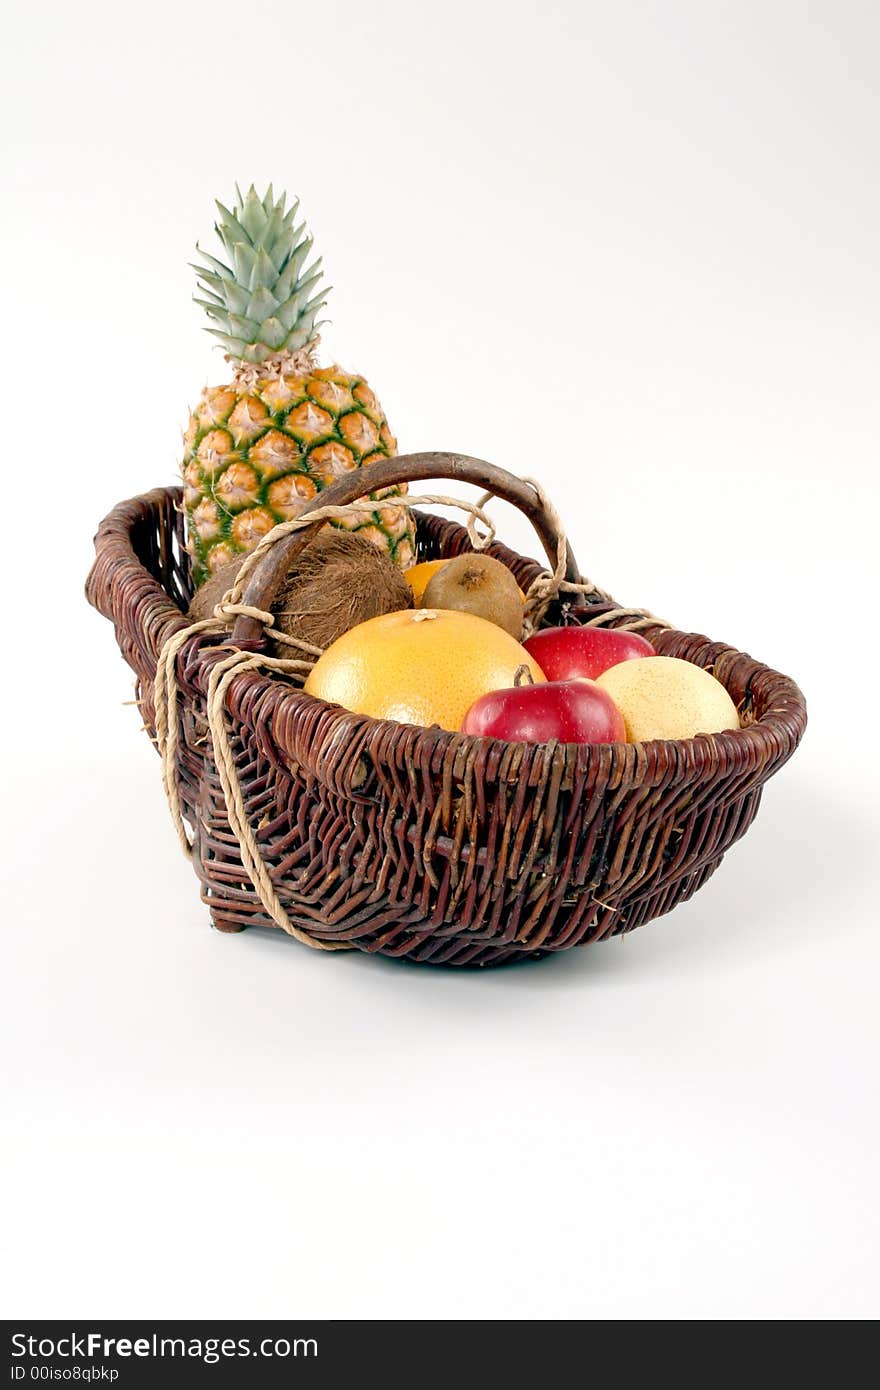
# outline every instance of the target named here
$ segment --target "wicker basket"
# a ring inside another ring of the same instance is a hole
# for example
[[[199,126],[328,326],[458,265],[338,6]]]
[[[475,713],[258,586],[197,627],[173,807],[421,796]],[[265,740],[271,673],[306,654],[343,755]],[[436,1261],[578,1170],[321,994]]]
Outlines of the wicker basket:
[[[225,713],[237,778],[262,859],[288,921],[315,943],[439,964],[488,965],[567,949],[631,930],[688,898],[705,882],[756,815],[764,782],[792,755],[806,726],[805,702],[794,682],[723,644],[643,619],[639,627],[661,654],[681,657],[714,671],[740,709],[743,727],[736,732],[636,745],[521,745],[378,721],[318,701],[275,674],[253,669],[236,675],[226,693]],[[87,593],[92,604],[114,622],[121,651],[137,675],[139,704],[149,733],[155,737],[154,681],[162,645],[185,626],[191,588],[178,489],[160,489],[116,506],[100,527]],[[274,924],[244,866],[240,842],[233,832],[207,723],[206,698],[211,668],[230,654],[230,643],[197,631],[184,642],[176,660],[177,712],[176,790],[192,835],[192,857],[214,924],[224,932]],[[436,476],[476,482],[513,502],[530,517],[552,561],[560,543],[553,522],[533,488],[496,468],[460,456],[415,455],[377,463],[332,485],[312,505],[345,504],[369,489]],[[286,537],[260,563],[244,599],[266,609],[288,562],[318,527]],[[463,526],[417,511],[419,557],[453,556],[473,547]],[[626,613],[596,592],[571,605],[551,604],[542,621],[626,625]],[[509,565],[524,589],[543,569],[535,562],[494,543],[488,551]],[[259,650],[263,634],[255,620],[239,616],[231,641],[246,650]],[[569,547],[567,576],[579,577]]]

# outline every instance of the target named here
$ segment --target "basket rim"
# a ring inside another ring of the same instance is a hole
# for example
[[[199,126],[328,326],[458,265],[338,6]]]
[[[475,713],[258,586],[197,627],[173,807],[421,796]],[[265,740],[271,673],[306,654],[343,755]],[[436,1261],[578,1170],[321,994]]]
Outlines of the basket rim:
[[[285,750],[288,723],[318,712],[323,733],[309,744],[316,756],[304,764],[301,748],[296,759],[322,781],[317,755],[329,739],[344,737],[354,745],[393,736],[406,757],[419,750],[418,761],[424,765],[426,755],[444,765],[450,754],[465,759],[480,749],[491,765],[517,762],[538,750],[547,765],[561,758],[563,775],[576,771],[581,775],[592,765],[610,763],[606,773],[611,786],[623,774],[649,785],[660,772],[667,778],[671,761],[685,780],[701,781],[722,771],[731,774],[781,765],[797,747],[807,723],[806,701],[795,681],[738,649],[700,634],[658,626],[644,630],[654,648],[671,646],[701,653],[710,659],[693,663],[709,668],[727,689],[734,677],[750,691],[760,686],[763,709],[753,721],[738,729],[684,739],[605,744],[523,743],[445,730],[437,726],[409,725],[356,713],[312,695],[269,672],[251,670],[236,675],[227,692],[227,711],[246,719],[243,707],[267,700],[277,705],[272,722],[280,752]],[[181,487],[159,487],[120,503],[104,518],[94,540],[99,560],[105,547],[113,548],[116,562],[137,566],[156,597],[149,614],[159,641],[190,624],[186,616],[135,553],[129,533],[147,509],[158,505],[178,507],[183,495]],[[196,633],[183,650],[198,658],[189,664],[192,682],[204,696],[211,665],[229,651],[229,642]],[[121,617],[100,597],[95,581],[97,560],[85,589],[90,602],[119,625]],[[463,530],[457,523],[423,513],[453,533]],[[511,556],[528,562],[528,558],[502,546]]]
[[[646,780],[653,765],[673,759],[685,775],[690,770],[695,781],[702,775],[714,776],[723,767],[729,774],[767,761],[767,736],[772,733],[780,737],[779,755],[786,758],[797,747],[806,725],[806,703],[794,682],[760,662],[752,661],[755,673],[774,676],[789,687],[803,711],[803,718],[792,720],[796,707],[783,712],[767,711],[739,729],[681,739],[660,739],[629,742],[582,744],[550,740],[540,744],[448,731],[437,725],[417,726],[358,713],[308,693],[271,672],[245,671],[230,684],[230,702],[259,700],[271,690],[280,691],[289,715],[306,714],[310,707],[322,710],[329,721],[322,738],[314,742],[315,758],[304,759],[301,749],[296,760],[323,781],[318,754],[328,738],[344,736],[351,740],[393,736],[445,758],[451,753],[467,755],[480,747],[500,763],[510,751],[540,750],[549,762],[558,753],[572,768],[608,758],[620,767],[609,769],[612,785],[629,761],[635,764],[629,774],[639,781],[639,763],[643,761]],[[201,663],[197,682],[201,693],[206,696],[209,662]],[[204,649],[228,654],[228,645],[212,643]],[[751,661],[747,654],[727,646],[725,653]],[[699,638],[703,636],[671,629],[673,636]],[[338,723],[329,724],[330,714]]]

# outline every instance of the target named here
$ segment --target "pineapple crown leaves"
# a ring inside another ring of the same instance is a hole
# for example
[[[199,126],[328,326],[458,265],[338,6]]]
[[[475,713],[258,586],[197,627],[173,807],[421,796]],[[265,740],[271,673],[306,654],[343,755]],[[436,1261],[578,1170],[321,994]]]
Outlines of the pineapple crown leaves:
[[[313,345],[318,335],[317,314],[326,303],[326,288],[315,289],[322,277],[320,258],[305,266],[313,245],[304,223],[296,224],[298,198],[286,209],[286,193],[275,199],[271,183],[261,199],[252,184],[245,197],[235,185],[236,201],[232,210],[217,201],[220,220],[214,226],[229,264],[196,247],[203,264],[191,266],[197,272],[199,293],[194,298],[213,322],[206,330],[226,348],[228,358],[247,364],[260,364],[282,353],[294,353]]]

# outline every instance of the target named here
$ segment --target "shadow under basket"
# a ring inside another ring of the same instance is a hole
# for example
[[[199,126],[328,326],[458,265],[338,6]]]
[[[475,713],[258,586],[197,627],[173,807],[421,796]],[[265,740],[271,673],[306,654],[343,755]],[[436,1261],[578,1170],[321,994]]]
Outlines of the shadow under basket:
[[[633,745],[522,745],[369,719],[315,699],[276,674],[252,670],[236,675],[226,694],[226,721],[245,810],[276,893],[291,923],[318,942],[434,964],[484,966],[557,952],[629,931],[691,897],[713,873],[729,846],[745,833],[758,810],[763,784],[794,752],[807,723],[804,699],[794,682],[728,646],[654,623],[640,626],[658,653],[686,659],[714,672],[740,710],[743,727],[733,732]],[[192,593],[179,489],[159,489],[118,505],[100,526],[87,592],[90,602],[114,623],[121,652],[134,671],[142,721],[155,741],[154,679],[164,642],[189,624],[184,613]],[[196,632],[177,655],[177,781],[182,812],[192,832],[192,860],[215,925],[224,932],[275,925],[256,892],[230,824],[208,727],[206,696],[211,667],[231,651],[215,637]],[[450,557],[473,548],[465,527],[416,511],[418,558]],[[616,605],[596,595],[570,612],[552,604],[543,621],[600,622]],[[545,567],[496,543],[487,550],[509,566],[524,590]]]

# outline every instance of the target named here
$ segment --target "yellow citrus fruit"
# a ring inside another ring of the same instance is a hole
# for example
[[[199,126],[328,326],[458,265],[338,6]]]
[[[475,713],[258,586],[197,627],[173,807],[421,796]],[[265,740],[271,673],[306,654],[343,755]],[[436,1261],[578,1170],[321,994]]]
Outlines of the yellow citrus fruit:
[[[624,661],[607,669],[597,677],[597,682],[613,700],[624,718],[628,742],[638,742],[656,739],[681,739],[739,728],[739,717],[735,706],[725,687],[708,671],[682,659],[655,656]]]
[[[361,714],[420,726],[436,725],[457,732],[467,712],[478,697],[492,690],[513,687],[518,667],[526,666],[535,684],[546,680],[538,664],[515,639],[491,622],[467,613],[449,610],[420,609],[391,612],[358,624],[335,641],[316,662],[304,686],[307,693]]]
[[[426,588],[431,579],[438,570],[449,562],[445,558],[417,563],[404,573],[404,577],[412,588],[414,604],[417,608],[421,603]]]

